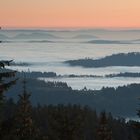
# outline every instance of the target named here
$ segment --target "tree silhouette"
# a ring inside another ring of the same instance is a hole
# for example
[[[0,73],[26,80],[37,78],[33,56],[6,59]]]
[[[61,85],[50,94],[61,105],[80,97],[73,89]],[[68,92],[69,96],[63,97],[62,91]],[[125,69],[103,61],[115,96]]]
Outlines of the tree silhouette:
[[[135,125],[133,125],[134,127],[137,131],[137,136],[139,140],[140,138],[140,123],[135,123]],[[138,117],[140,118],[140,109],[138,109],[137,112]],[[140,98],[139,97],[139,99],[140,99]]]
[[[16,71],[12,71],[12,70],[5,69],[5,65],[8,65],[9,67],[11,60],[9,61],[0,61],[0,106],[3,102],[3,98],[4,96],[3,95],[4,91],[5,91],[14,84],[16,84],[14,83],[18,80],[17,79],[7,80],[10,78],[15,76]],[[8,81],[10,82],[7,82]]]
[[[8,89],[13,85],[16,83],[17,79],[11,77],[14,77],[16,72],[16,71],[9,70],[4,67],[7,65],[9,66],[11,61],[11,60],[9,61],[0,61],[0,139],[3,134],[3,132],[2,128],[3,130],[2,126],[3,120],[4,118],[2,110],[3,110],[2,105],[3,105],[5,101],[4,96],[4,92]]]
[[[100,121],[99,124],[99,128],[97,132],[98,134],[98,140],[112,140],[112,132],[109,128],[107,120],[107,117],[105,112],[102,112],[100,115],[100,119],[99,117]]]
[[[18,107],[17,112],[15,118],[15,123],[16,123],[14,132],[15,137],[21,140],[35,140],[38,136],[38,131],[39,130],[35,129],[32,118],[32,106],[29,99],[31,95],[32,94],[29,94],[26,90],[26,82],[24,79],[23,84],[23,93],[20,95],[19,96]]]

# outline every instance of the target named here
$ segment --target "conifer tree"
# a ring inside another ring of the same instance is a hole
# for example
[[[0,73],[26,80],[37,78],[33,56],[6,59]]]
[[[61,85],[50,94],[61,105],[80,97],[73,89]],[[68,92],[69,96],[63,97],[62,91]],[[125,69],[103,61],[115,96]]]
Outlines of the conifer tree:
[[[100,121],[99,124],[99,128],[97,132],[98,138],[98,140],[112,140],[112,132],[109,128],[107,120],[107,117],[105,112],[102,112],[100,115],[100,119],[99,117]]]
[[[139,140],[140,138],[140,123],[136,123],[134,126],[135,129],[137,129],[137,136]],[[137,112],[138,117],[140,118],[140,109],[138,109]],[[139,97],[139,99],[140,99],[140,98]]]
[[[2,109],[3,111],[2,105],[3,105],[5,100],[4,99],[4,92],[8,89],[13,85],[16,83],[17,79],[11,77],[14,77],[16,72],[16,71],[9,70],[4,67],[7,65],[9,66],[11,64],[9,63],[13,61],[11,60],[9,61],[0,61],[0,140],[3,134],[2,126],[4,115],[3,117]]]
[[[13,61],[11,60],[9,61],[0,61],[0,105],[1,105],[3,101],[3,97],[5,97],[3,95],[4,91],[8,89],[8,88],[14,84],[15,84],[15,83],[17,79],[14,79],[8,81],[10,82],[6,82],[8,78],[14,77],[16,72],[16,71],[9,70],[5,68],[5,65],[9,65],[8,66],[11,64],[9,63]]]
[[[17,113],[15,117],[15,122],[16,124],[15,129],[15,133],[14,131],[16,138],[18,138],[20,140],[33,140],[37,139],[38,134],[38,130],[36,129],[35,129],[32,118],[32,106],[29,99],[31,95],[32,94],[29,94],[26,90],[26,82],[24,79],[23,84],[23,93],[20,95],[19,96],[18,106]]]

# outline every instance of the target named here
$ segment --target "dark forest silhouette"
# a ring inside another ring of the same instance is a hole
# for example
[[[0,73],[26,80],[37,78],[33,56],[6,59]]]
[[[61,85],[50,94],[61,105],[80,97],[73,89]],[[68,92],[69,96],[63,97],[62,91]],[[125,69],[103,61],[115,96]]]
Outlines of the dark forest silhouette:
[[[0,106],[1,113],[0,116],[0,139],[3,140],[67,140],[102,140],[121,140],[119,139],[128,140],[135,140],[139,139],[140,135],[140,128],[139,130],[140,123],[135,121],[130,121],[126,122],[125,119],[119,118],[114,118],[111,114],[104,111],[100,113],[95,111],[96,107],[95,100],[91,102],[95,109],[92,109],[87,106],[83,105],[79,105],[78,100],[82,101],[85,96],[82,95],[87,95],[89,101],[90,97],[96,95],[102,98],[102,104],[103,102],[103,95],[106,95],[111,100],[109,96],[114,94],[113,92],[116,92],[116,94],[127,94],[127,98],[129,96],[127,88],[132,90],[134,92],[138,90],[139,92],[140,85],[136,85],[136,84],[124,87],[119,87],[118,89],[110,88],[104,88],[100,91],[90,91],[85,88],[79,91],[78,90],[74,90],[65,83],[59,82],[48,82],[46,83],[42,81],[35,82],[39,80],[24,78],[26,77],[19,77],[19,80],[17,81],[16,73],[17,72],[13,71],[0,72],[1,82],[0,80],[1,90],[1,96],[0,100],[2,104]],[[59,104],[55,101],[54,101],[56,105],[52,104],[48,105],[43,105],[39,104],[34,106],[31,101],[34,94],[39,95],[35,99],[37,103],[39,98],[44,90],[40,91],[36,89],[39,88],[39,82],[43,86],[46,91],[52,96],[48,97],[48,100],[44,99],[47,103],[52,97],[58,100],[65,99],[65,104]],[[17,95],[9,89],[11,95],[17,96],[17,103],[12,98],[8,99],[3,96],[4,94],[7,95],[6,89],[11,87],[13,84],[15,88],[17,85],[18,87],[16,91]],[[68,99],[70,96],[75,98],[77,103],[67,104],[69,101]],[[10,78],[10,82],[6,83],[2,80],[5,78]],[[35,87],[32,93],[28,93],[28,89],[30,92],[31,85]],[[21,81],[21,88],[20,90],[19,81]],[[0,70],[6,69],[1,66]],[[5,66],[5,61],[1,61]],[[139,116],[139,109],[137,113]],[[112,100],[115,97],[112,96]],[[81,96],[83,98],[78,98]]]

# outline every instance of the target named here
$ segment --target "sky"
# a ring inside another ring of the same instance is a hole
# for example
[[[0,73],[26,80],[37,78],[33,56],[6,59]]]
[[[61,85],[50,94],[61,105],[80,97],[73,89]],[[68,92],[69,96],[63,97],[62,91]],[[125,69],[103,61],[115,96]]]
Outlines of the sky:
[[[123,27],[128,28],[139,28],[140,26],[140,0],[0,0],[0,26],[5,27],[51,27],[60,28],[75,27],[96,28],[119,28]]]

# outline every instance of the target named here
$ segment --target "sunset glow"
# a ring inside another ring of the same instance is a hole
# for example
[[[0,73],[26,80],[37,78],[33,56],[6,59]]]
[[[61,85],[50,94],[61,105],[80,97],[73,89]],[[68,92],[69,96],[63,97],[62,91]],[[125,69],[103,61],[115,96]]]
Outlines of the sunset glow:
[[[96,27],[132,27],[136,28],[140,27],[140,0],[23,0],[25,1],[17,0],[0,0],[0,26],[7,27]]]

